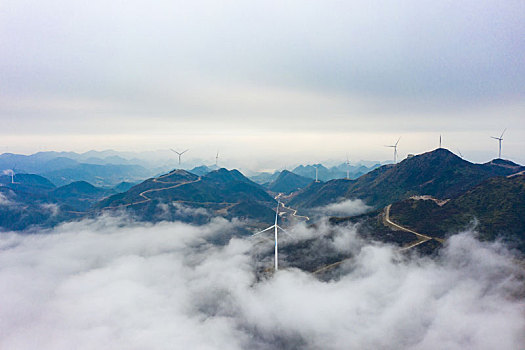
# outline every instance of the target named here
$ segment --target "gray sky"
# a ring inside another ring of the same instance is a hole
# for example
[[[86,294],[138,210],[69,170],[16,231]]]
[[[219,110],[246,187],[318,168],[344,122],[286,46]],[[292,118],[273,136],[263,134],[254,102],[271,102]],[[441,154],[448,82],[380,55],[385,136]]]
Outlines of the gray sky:
[[[382,147],[402,136],[399,156],[434,149],[442,132],[445,146],[478,162],[497,157],[497,142],[489,138],[508,128],[503,147],[504,157],[525,163],[525,26],[523,1],[316,1],[100,1],[79,2],[62,0],[39,1],[5,0],[0,5],[0,85],[1,151],[30,153],[44,149],[84,151],[91,149],[148,150],[182,147],[192,148],[193,156],[212,159],[218,147],[232,159],[253,162],[254,154],[268,165],[277,167],[291,161],[316,161],[329,158],[390,159],[392,150]]]

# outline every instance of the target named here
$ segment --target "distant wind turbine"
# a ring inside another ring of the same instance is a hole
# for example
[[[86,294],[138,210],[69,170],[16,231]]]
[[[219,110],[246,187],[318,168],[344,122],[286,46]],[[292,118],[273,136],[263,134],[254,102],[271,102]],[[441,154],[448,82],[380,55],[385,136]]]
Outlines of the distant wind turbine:
[[[347,172],[346,179],[349,180],[349,174],[350,166],[350,162],[347,154],[347,159],[346,163],[347,167],[347,171],[345,172]]]
[[[15,173],[13,169],[8,169],[3,171],[3,173],[6,175],[11,176],[11,183],[14,184],[14,177]]]
[[[178,155],[179,165],[181,164],[181,156],[189,150],[189,149],[184,150],[186,151],[180,152],[176,151],[172,149],[170,150]]]
[[[16,173],[17,170],[16,169],[17,165],[15,164],[12,169],[7,169],[9,170],[4,171],[4,173],[10,175],[11,177],[11,182],[12,184],[16,183],[14,181],[14,177]]]
[[[442,146],[442,137],[440,133],[439,140],[439,147],[441,150]]]
[[[316,171],[315,178],[315,182],[317,183],[319,182],[318,177],[318,165],[314,165]]]
[[[459,156],[460,154],[461,159],[463,159],[463,156],[460,150],[458,149],[457,149]]]
[[[399,138],[395,144],[393,145],[385,145],[385,147],[394,148],[394,164],[398,163],[397,162],[397,146],[399,142],[401,137],[399,137]]]
[[[220,151],[217,151],[216,156],[216,164],[215,164],[217,168],[218,166],[219,152]]]
[[[502,159],[501,158],[501,146],[503,138],[503,134],[505,133],[506,129],[507,128],[505,128],[502,133],[500,137],[494,137],[492,136],[490,137],[499,141],[499,153],[498,158]]]

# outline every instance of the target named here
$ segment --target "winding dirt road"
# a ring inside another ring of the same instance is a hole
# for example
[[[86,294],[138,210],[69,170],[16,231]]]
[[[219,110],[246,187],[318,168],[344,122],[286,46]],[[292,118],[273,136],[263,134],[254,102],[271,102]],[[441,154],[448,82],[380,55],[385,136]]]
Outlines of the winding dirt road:
[[[291,212],[291,216],[299,220],[300,221],[308,221],[311,219],[307,216],[299,215],[297,215],[298,210],[290,207],[287,207],[282,201],[281,203],[281,207],[286,210],[290,212]],[[278,195],[273,198],[276,200],[278,200],[283,194],[284,193],[279,193]]]
[[[400,225],[392,221],[390,217],[391,204],[385,207],[383,221],[386,225],[396,229],[411,233],[415,235],[418,239],[414,242],[406,246],[399,249],[400,252],[413,248],[423,243],[433,239],[443,244],[444,240],[440,238],[433,237],[423,234],[417,232]],[[314,274],[318,274],[338,266],[351,258],[348,258],[322,267],[312,272]]]
[[[417,236],[418,240],[408,246],[402,248],[401,250],[406,250],[414,247],[429,240],[433,239],[441,243],[444,243],[444,239],[433,237],[419,233],[391,221],[390,216],[391,204],[385,208],[384,217],[384,223],[389,226],[403,231],[411,233]]]
[[[148,193],[157,192],[171,189],[180,187],[188,184],[195,183],[201,181],[200,175],[196,180],[188,181],[180,183],[178,182],[160,181],[158,180],[172,175],[176,170],[164,175],[153,179],[153,182],[165,184],[174,184],[176,185],[166,187],[146,190],[139,194],[140,197],[144,198],[144,200],[139,201],[121,205],[108,207],[104,208],[104,210],[109,209],[115,209],[128,207],[134,205],[146,203],[153,200],[145,195]],[[179,201],[182,202],[188,202],[186,201]],[[217,204],[222,204],[220,203],[214,203]]]
[[[281,204],[282,208],[292,211],[291,215],[299,220],[308,221],[311,219],[307,216],[299,215],[297,215],[298,210],[295,209],[290,207],[286,207],[281,201]]]

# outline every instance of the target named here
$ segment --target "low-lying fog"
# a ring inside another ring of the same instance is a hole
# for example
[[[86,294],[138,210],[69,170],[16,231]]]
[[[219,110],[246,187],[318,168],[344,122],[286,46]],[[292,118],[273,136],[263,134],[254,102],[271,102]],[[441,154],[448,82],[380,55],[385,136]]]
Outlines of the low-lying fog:
[[[515,265],[512,255],[498,244],[479,243],[470,232],[454,236],[437,259],[401,257],[395,247],[377,244],[368,244],[357,238],[352,227],[340,228],[331,242],[355,253],[353,258],[343,265],[339,279],[326,282],[298,269],[283,269],[273,276],[259,280],[255,273],[254,252],[260,244],[258,239],[234,238],[226,245],[212,245],[213,237],[235,229],[239,223],[216,219],[201,227],[176,222],[154,224],[135,223],[125,218],[102,217],[97,219],[65,224],[51,231],[29,235],[6,233],[0,234],[0,349],[9,349],[371,349],[517,349],[525,347],[525,305],[523,271]],[[316,230],[300,227],[290,230],[301,240],[325,234],[326,226]]]

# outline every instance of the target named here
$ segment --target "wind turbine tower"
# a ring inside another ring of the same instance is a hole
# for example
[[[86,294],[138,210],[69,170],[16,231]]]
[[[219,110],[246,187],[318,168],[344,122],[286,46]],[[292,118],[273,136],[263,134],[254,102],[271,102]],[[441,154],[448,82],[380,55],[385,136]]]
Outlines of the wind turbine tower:
[[[255,236],[265,232],[268,231],[273,228],[274,230],[274,267],[275,271],[278,271],[278,229],[280,229],[284,232],[286,232],[285,230],[281,228],[278,224],[279,208],[281,205],[280,199],[278,199],[278,203],[277,205],[275,217],[275,224],[265,229],[254,234],[251,236]]]
[[[439,147],[441,150],[442,146],[442,137],[440,133],[439,142]]]
[[[176,151],[172,149],[170,150],[172,151],[178,155],[178,163],[180,166],[181,162],[181,156],[189,150],[189,149],[184,150],[186,151],[180,152]]]
[[[15,176],[14,170],[10,169],[6,170],[5,170],[2,172],[6,175],[10,175],[11,177],[11,184],[14,184],[14,174]]]
[[[318,177],[318,165],[314,165],[316,171],[315,178],[315,182],[317,183],[319,182]]]
[[[3,171],[3,174],[12,176],[11,177],[11,184],[12,184],[16,183],[14,181],[15,172],[16,168],[16,164],[15,164],[12,169],[8,169]]]
[[[347,172],[346,179],[349,180],[349,176],[350,164],[349,159],[347,154],[347,162],[346,160],[347,169],[346,174]]]
[[[384,147],[394,148],[394,164],[398,163],[397,162],[397,146],[399,142],[401,137],[399,137],[399,138],[395,144],[393,145],[387,145]]]
[[[498,140],[499,142],[499,153],[498,158],[501,159],[501,148],[503,137],[504,132],[505,134],[506,129],[504,129],[500,137],[496,137],[490,136],[494,139]]]
[[[278,271],[278,227],[277,223],[278,217],[278,211],[280,204],[280,200],[278,200],[278,204],[277,205],[275,218],[274,229],[274,239],[275,243],[274,248],[274,267],[275,271]]]

